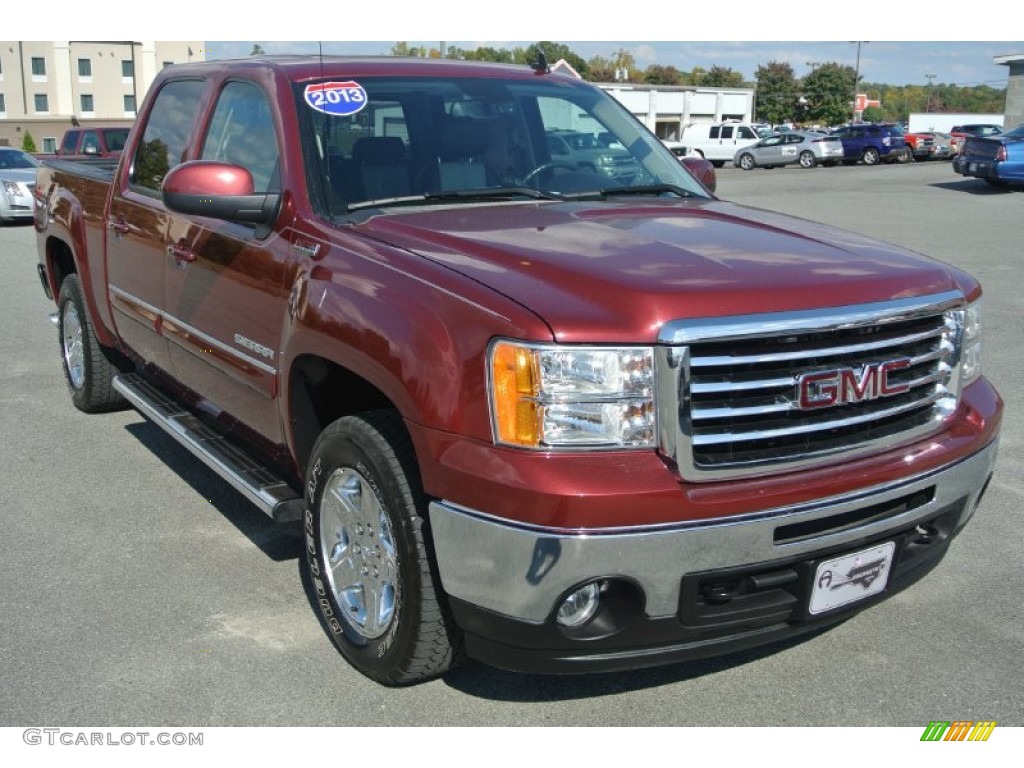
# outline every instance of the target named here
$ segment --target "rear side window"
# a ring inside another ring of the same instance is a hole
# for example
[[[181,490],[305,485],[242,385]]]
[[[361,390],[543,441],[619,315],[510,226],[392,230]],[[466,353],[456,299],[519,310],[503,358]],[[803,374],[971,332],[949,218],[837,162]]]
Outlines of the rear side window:
[[[183,162],[188,145],[188,141],[206,84],[200,80],[179,80],[166,83],[161,89],[150,111],[145,131],[134,155],[130,178],[133,185],[158,192],[164,178],[170,169]]]
[[[256,192],[266,193],[276,182],[279,154],[271,109],[263,90],[251,82],[235,81],[228,83],[221,92],[204,143],[201,159],[226,162],[245,167],[252,175]]]
[[[77,141],[79,135],[79,131],[69,131],[65,133],[61,146],[61,152],[67,154],[72,154],[75,152]]]

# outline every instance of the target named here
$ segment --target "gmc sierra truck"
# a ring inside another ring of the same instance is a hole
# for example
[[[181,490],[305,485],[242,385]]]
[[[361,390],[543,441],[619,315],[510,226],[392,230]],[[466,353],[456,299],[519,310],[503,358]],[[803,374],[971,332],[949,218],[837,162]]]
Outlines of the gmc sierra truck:
[[[39,171],[35,214],[41,287],[55,303],[60,351],[72,403],[86,413],[134,406],[274,519],[302,526],[313,597],[332,641],[355,669],[386,685],[409,684],[441,675],[467,656],[507,669],[552,672],[623,670],[725,653],[828,627],[902,590],[933,568],[975,511],[995,465],[1002,400],[981,373],[981,286],[958,268],[845,231],[721,201],[695,180],[671,152],[612,97],[587,83],[546,69],[439,60],[254,57],[167,67],[151,86],[121,157],[109,164],[51,160]],[[564,164],[550,153],[548,135],[569,131],[609,136],[635,159],[630,178]]]

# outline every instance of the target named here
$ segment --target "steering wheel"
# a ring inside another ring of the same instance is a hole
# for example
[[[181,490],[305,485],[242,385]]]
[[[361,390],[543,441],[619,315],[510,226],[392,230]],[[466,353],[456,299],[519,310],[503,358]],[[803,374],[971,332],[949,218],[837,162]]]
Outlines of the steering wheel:
[[[573,165],[564,161],[549,161],[541,164],[526,174],[522,179],[523,185],[529,185],[541,174],[545,172],[560,169],[571,171],[575,171],[578,169]]]

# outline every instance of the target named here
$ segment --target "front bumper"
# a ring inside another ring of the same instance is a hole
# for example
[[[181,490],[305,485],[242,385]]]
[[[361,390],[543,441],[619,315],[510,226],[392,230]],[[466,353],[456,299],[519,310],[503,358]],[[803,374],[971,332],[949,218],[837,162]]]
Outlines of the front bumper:
[[[441,578],[457,620],[465,633],[469,654],[495,666],[523,670],[561,672],[626,669],[712,655],[774,641],[833,624],[915,582],[942,558],[951,540],[972,515],[993,470],[998,448],[995,440],[976,453],[953,464],[902,481],[794,507],[772,509],[735,518],[669,526],[577,534],[515,523],[442,501],[431,503],[430,519]],[[807,598],[818,561],[886,541],[897,542],[889,584],[880,594],[815,617],[807,612]],[[570,592],[593,580],[605,581],[605,598],[596,616],[581,628],[569,631],[553,620],[559,604]]]

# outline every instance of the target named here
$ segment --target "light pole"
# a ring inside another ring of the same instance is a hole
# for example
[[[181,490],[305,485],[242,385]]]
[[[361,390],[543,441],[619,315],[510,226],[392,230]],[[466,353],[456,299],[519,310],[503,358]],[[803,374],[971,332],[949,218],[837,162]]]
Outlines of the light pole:
[[[853,96],[853,121],[857,122],[857,91],[859,80],[859,72],[862,42],[867,42],[865,41],[850,41],[852,42],[856,42],[857,48]]]
[[[932,110],[932,82],[936,76],[935,74],[924,74],[925,78],[928,79],[928,86],[927,97],[926,112],[930,113]]]

